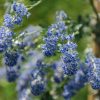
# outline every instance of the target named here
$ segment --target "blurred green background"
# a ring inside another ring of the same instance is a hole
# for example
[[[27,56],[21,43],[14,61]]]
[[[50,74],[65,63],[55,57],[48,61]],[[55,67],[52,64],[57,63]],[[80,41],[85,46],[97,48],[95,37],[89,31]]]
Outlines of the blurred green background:
[[[42,0],[42,2],[37,6],[30,10],[31,14],[31,15],[28,20],[26,18],[22,25],[17,29],[22,29],[26,27],[30,24],[35,25],[39,25],[45,28],[46,27],[47,27],[54,22],[55,16],[56,11],[60,10],[64,10],[70,17],[72,19],[76,21],[77,21],[78,16],[81,15],[83,16],[83,19],[87,14],[91,14],[92,12],[91,5],[90,7],[89,0]],[[0,79],[0,100],[17,100],[16,83],[8,83],[6,80],[2,79],[1,81]],[[0,0],[0,23],[2,26],[3,16],[5,13],[7,7],[5,6],[7,6],[6,2],[10,2],[10,3],[14,1],[12,0]],[[87,100],[88,93],[87,88],[87,87],[86,87],[82,89],[76,94],[78,95],[74,96],[72,100]],[[87,44],[86,38],[84,38],[79,41],[79,51],[82,56],[82,53],[81,52],[86,48],[86,44]],[[26,6],[32,4],[30,5],[35,4],[33,3],[38,1],[36,0],[17,0],[15,1],[20,1],[24,3],[25,3]],[[49,98],[46,100],[50,100]],[[33,99],[34,100],[34,96]]]

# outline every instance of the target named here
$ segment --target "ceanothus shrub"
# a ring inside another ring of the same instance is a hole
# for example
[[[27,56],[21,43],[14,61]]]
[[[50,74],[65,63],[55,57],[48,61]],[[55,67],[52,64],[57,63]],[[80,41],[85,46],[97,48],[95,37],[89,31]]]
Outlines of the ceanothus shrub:
[[[16,2],[14,2],[11,6],[11,12],[4,15],[4,20],[2,25],[0,28],[0,52],[3,56],[2,62],[3,62],[4,69],[0,69],[1,73],[0,76],[3,76],[5,73],[8,82],[16,82],[17,86],[16,86],[18,93],[18,100],[31,100],[33,95],[35,96],[44,95],[49,92],[53,89],[48,87],[53,85],[51,84],[59,84],[57,85],[64,83],[63,85],[63,89],[61,94],[64,98],[65,100],[69,100],[82,88],[89,83],[92,87],[94,89],[100,89],[100,58],[97,58],[93,56],[92,52],[88,52],[85,56],[85,60],[81,60],[81,59],[77,50],[78,45],[79,44],[75,43],[75,38],[78,31],[76,28],[76,30],[69,26],[73,25],[67,14],[63,11],[58,11],[56,14],[56,19],[54,23],[48,27],[47,31],[43,31],[42,27],[36,27],[35,29],[35,26],[30,28],[31,32],[26,29],[25,31],[15,32],[16,27],[20,27],[21,23],[23,22],[25,17],[29,19],[30,12],[29,14],[29,9],[35,6],[33,5],[29,8],[22,3]],[[40,38],[41,37],[42,38],[42,42],[37,43],[33,40]],[[39,0],[39,2],[37,4],[41,2]],[[68,82],[65,80],[69,80]],[[44,33],[43,35],[41,34]]]

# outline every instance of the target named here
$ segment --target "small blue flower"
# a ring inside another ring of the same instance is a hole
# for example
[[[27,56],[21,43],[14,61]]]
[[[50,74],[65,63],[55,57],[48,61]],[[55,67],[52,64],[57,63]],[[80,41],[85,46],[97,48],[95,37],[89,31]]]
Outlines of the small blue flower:
[[[71,100],[71,98],[74,94],[75,95],[74,91],[70,91],[70,89],[68,89],[68,86],[64,86],[64,90],[63,94],[62,94],[65,100]]]
[[[23,90],[18,92],[18,100],[31,100],[32,98],[30,95],[30,89],[28,88],[27,88],[23,89]]]
[[[60,83],[64,80],[64,76],[62,72],[59,72],[55,71],[54,74],[54,80],[56,83]]]
[[[88,69],[85,65],[86,64],[81,63],[80,66],[80,68],[76,73],[73,79],[70,80],[67,85],[64,86],[64,90],[63,95],[65,99],[65,100],[69,100],[73,97],[71,96],[74,96],[77,92],[78,91],[85,86],[85,85],[88,81],[87,73]]]
[[[43,66],[44,68],[44,64],[40,61],[42,60],[38,60],[36,63],[37,67],[36,68],[32,70],[31,75],[31,91],[33,95],[37,96],[41,94],[45,91],[46,85],[45,74]]]
[[[71,51],[72,49],[72,53],[77,47],[77,44],[72,42],[69,42],[65,44],[60,47],[61,54],[62,52],[63,54],[67,52],[67,53]]]
[[[57,38],[56,38],[52,36],[53,37],[44,38],[44,40],[46,44],[45,44],[42,46],[43,52],[45,56],[50,56],[54,55],[56,50],[57,50]]]
[[[43,80],[37,80],[39,79],[31,81],[31,91],[33,95],[37,96],[41,94],[45,91],[45,84]]]
[[[17,88],[18,92],[20,92],[27,88],[29,84],[30,80],[30,74],[31,70],[29,69],[25,71],[19,76],[19,78],[17,82]]]
[[[3,26],[1,27],[0,28],[0,52],[2,52],[6,50],[6,49],[12,45],[12,37],[14,33],[9,29],[7,27]]]
[[[14,67],[8,67],[7,65],[6,71],[6,75],[7,79],[9,82],[13,82],[17,79],[19,75],[17,71]]]
[[[27,43],[25,42],[21,42],[17,44],[18,48],[20,49],[24,49],[27,45]]]
[[[13,3],[12,7],[14,12],[21,17],[29,15],[28,14],[28,10],[25,6],[24,4],[20,3]]]
[[[4,17],[4,25],[9,28],[12,28],[14,24],[13,22],[13,18],[10,14],[6,14]]]
[[[62,66],[64,74],[68,75],[72,75],[75,74],[78,69],[79,60],[77,51],[76,50],[77,45],[76,44],[72,42],[69,42],[60,47],[60,50],[63,55],[62,54],[63,65]]]
[[[48,67],[43,61],[43,59],[38,59],[36,63],[36,68],[41,71],[42,71],[47,67]]]
[[[56,83],[60,83],[64,80],[64,76],[62,67],[60,66],[62,66],[62,62],[60,61],[58,61],[56,62],[51,65],[54,71],[54,80]]]
[[[69,40],[73,40],[75,38],[74,34],[70,34],[66,36],[65,39],[71,41]]]
[[[87,53],[86,64],[88,67],[88,80],[91,85],[93,89],[100,89],[100,58],[96,58],[92,55],[89,53],[88,55]]]
[[[44,70],[43,72],[42,69],[35,68],[37,69],[33,69],[31,72],[31,79],[33,80],[39,78],[37,77],[42,77],[43,78],[45,74]]]
[[[10,66],[10,67],[13,66],[17,65],[19,55],[18,52],[6,52],[4,58],[5,65]]]
[[[22,20],[22,17],[18,16],[15,16],[14,19],[14,24],[19,24],[17,25],[21,24]]]
[[[67,19],[67,14],[63,11],[58,11],[56,14],[56,20],[59,21]]]
[[[0,52],[4,52],[7,48],[7,45],[5,44],[0,44]]]

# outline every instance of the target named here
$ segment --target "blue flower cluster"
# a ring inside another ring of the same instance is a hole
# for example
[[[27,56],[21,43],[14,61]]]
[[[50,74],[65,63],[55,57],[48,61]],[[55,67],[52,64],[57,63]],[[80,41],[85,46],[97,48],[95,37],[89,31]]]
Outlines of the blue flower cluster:
[[[4,25],[9,28],[13,28],[15,26],[13,25],[20,24],[21,24],[22,21],[24,16],[28,16],[29,14],[28,10],[25,6],[25,5],[21,3],[16,3],[16,2],[12,4],[12,10],[13,12],[11,13],[15,13],[13,15],[9,14],[6,14],[4,17]]]
[[[17,2],[13,3],[12,7],[14,12],[15,12],[17,16],[22,17],[30,15],[29,14],[28,10],[25,6],[25,5],[21,3],[15,3]]]
[[[79,60],[78,56],[78,52],[76,50],[77,45],[74,43],[70,41],[67,42],[69,43],[67,43],[62,46],[61,46],[60,50],[62,54],[63,54],[62,59],[64,63],[62,67],[63,67],[64,74],[68,75],[72,75],[75,74],[78,69]]]
[[[56,21],[61,21],[66,19],[67,17],[66,13],[63,11],[57,11],[56,14]]]
[[[5,65],[8,66],[12,67],[16,65],[18,61],[19,56],[18,52],[6,52],[4,57]]]
[[[18,70],[14,67],[7,67],[6,70],[6,75],[8,82],[13,82],[17,79],[19,75]]]
[[[62,35],[66,33],[66,28],[67,28],[64,21],[63,20],[67,17],[65,13],[62,11],[61,12],[57,14],[60,14],[56,16],[58,16],[56,20],[56,23],[51,25],[48,29],[47,34],[47,36],[43,39],[45,43],[42,47],[44,55],[46,56],[50,56],[55,55],[56,51],[57,49],[58,51],[58,47],[57,44],[58,46],[58,41],[60,38],[60,37],[64,36]]]
[[[32,97],[30,95],[30,89],[28,88],[26,89],[21,92],[20,93],[18,99],[19,100],[32,100]]]
[[[93,89],[100,89],[100,58],[95,58],[91,53],[87,54],[86,63],[86,64],[88,67],[88,80],[91,85]]]
[[[42,80],[43,79],[42,81],[44,80],[44,82],[43,82],[44,84],[42,84],[43,85],[43,87],[45,86],[46,83],[45,84],[44,75],[46,74],[44,73],[43,68],[45,68],[46,67],[46,64],[43,62],[43,59],[42,59],[42,54],[34,50],[34,51],[28,51],[28,53],[27,54],[29,55],[29,58],[30,60],[28,61],[28,63],[25,63],[21,65],[21,67],[23,69],[23,72],[20,75],[17,81],[17,92],[18,92],[18,100],[23,100],[24,99],[24,100],[31,100],[29,99],[31,94],[33,94],[33,95],[40,95],[44,91],[44,89],[42,90],[40,86],[41,84],[40,82],[41,82],[41,80],[38,80],[38,76],[40,76]],[[34,83],[34,85],[32,85],[33,80],[35,82],[35,81],[38,81],[38,82],[36,82],[36,84]],[[38,83],[40,83],[40,85]],[[37,87],[35,88],[35,86]],[[35,89],[37,89],[35,90]],[[30,59],[31,58],[31,59]],[[39,90],[40,89],[40,90]]]
[[[57,38],[53,36],[48,37],[50,38],[44,38],[44,41],[47,43],[42,46],[43,52],[46,56],[51,56],[55,54],[55,50],[57,50]]]
[[[28,87],[30,79],[30,72],[32,71],[28,70],[26,71],[24,71],[23,74],[21,74],[17,82],[18,84],[17,85],[17,89],[19,93],[19,94]]]
[[[8,81],[11,82],[15,81],[18,76],[19,75],[18,70],[17,64],[19,56],[18,52],[5,52],[4,58],[4,62],[6,66],[7,78]],[[16,67],[15,68],[15,66],[16,66]]]
[[[36,96],[39,95],[45,91],[46,84],[44,78],[43,77],[43,73],[38,70],[33,70],[32,75],[31,88],[31,90],[32,94]]]
[[[43,69],[45,68],[42,68],[46,66],[41,62],[43,61],[39,60],[38,60],[36,64],[38,66],[34,69],[33,70],[31,73],[31,93],[36,96],[40,95],[41,94],[45,91],[46,85],[45,73]]]
[[[29,70],[23,71],[23,72],[20,76],[17,82],[17,87],[18,95],[18,99],[20,100],[24,99],[27,100],[29,96],[27,96],[31,93],[29,91],[29,87],[30,83],[29,85],[30,79],[30,75],[31,69],[27,69]]]
[[[0,27],[0,52],[3,52],[4,54],[4,62],[6,66],[7,78],[8,81],[11,82],[15,81],[19,74],[18,71],[19,68],[17,67],[18,65],[17,66],[19,55],[19,53],[17,51],[11,50],[13,46],[13,44],[15,44],[14,38],[13,38],[16,34],[14,33],[12,28],[16,27],[13,25],[20,24],[21,24],[22,20],[23,17],[28,15],[29,13],[28,14],[28,9],[23,5],[25,4],[19,3],[13,3],[11,8],[12,12],[9,13],[4,15],[4,19],[3,26]]]
[[[51,25],[51,28],[50,26],[47,33],[47,37],[45,38],[44,39],[45,43],[42,48],[43,48],[43,53],[47,56],[51,56],[55,54],[57,50],[60,51],[61,55],[62,53],[62,59],[64,63],[62,67],[63,67],[63,70],[64,74],[68,75],[72,75],[75,74],[78,68],[79,60],[78,56],[78,52],[76,51],[77,45],[73,42],[72,41],[74,38],[74,34],[68,34],[67,31],[67,26],[65,25],[65,21],[64,21],[67,17],[67,16],[62,10],[61,12],[57,12],[56,20],[56,24]]]
[[[7,48],[11,46],[12,42],[12,37],[14,33],[8,28],[4,26],[0,27],[0,52],[2,52],[6,50]]]
[[[68,82],[68,84],[64,86],[64,90],[63,95],[65,99],[66,100],[71,100],[71,97],[75,95],[81,88],[83,88],[88,81],[87,74],[87,68],[88,70],[87,66],[84,65],[86,64],[80,64],[80,68],[77,72],[74,77],[74,79],[72,79],[72,80]]]
[[[14,34],[14,33],[12,29],[13,27],[14,29],[14,25],[17,24],[21,24],[22,20],[23,17],[29,15],[27,8],[23,5],[25,4],[17,3],[13,3],[12,6],[12,10],[13,12],[9,14],[5,14],[4,17],[3,27],[2,25],[0,28],[0,52],[4,52],[8,47],[10,48],[11,47]]]
[[[13,27],[13,20],[14,20],[12,16],[9,14],[5,14],[4,17],[4,25],[9,28],[12,27]]]
[[[52,67],[54,71],[54,80],[56,83],[60,83],[64,80],[64,76],[62,67],[60,66],[62,66],[62,62],[60,61],[58,61],[54,63],[53,62]]]

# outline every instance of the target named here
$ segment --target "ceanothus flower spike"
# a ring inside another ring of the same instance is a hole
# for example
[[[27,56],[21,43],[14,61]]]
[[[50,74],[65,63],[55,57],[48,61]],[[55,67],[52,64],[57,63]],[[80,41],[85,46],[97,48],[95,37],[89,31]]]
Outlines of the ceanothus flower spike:
[[[63,66],[62,64],[63,71],[65,75],[72,75],[76,73],[78,69],[79,60],[77,51],[76,50],[77,45],[76,44],[72,42],[69,42],[67,43],[62,46],[61,46],[60,50],[63,55],[62,54]]]
[[[4,52],[6,49],[12,45],[12,37],[14,33],[8,28],[4,26],[0,27],[0,52]]]
[[[18,52],[6,52],[4,57],[4,61],[6,66],[11,66],[9,67],[13,66],[12,67],[16,65],[17,65],[18,60],[19,56]]]
[[[32,71],[31,74],[31,84],[30,82],[31,86],[31,93],[36,96],[40,95],[41,94],[45,91],[46,86],[46,82],[44,76],[44,74],[40,71],[37,69],[36,69]]]
[[[64,90],[63,95],[65,99],[65,100],[69,100],[73,97],[71,96],[74,96],[77,92],[78,91],[85,86],[85,85],[88,81],[87,72],[88,72],[88,68],[85,64],[81,63],[80,66],[80,68],[76,73],[73,79],[70,80],[67,85],[64,86]]]
[[[87,56],[86,60],[86,64],[89,68],[88,69],[88,80],[91,85],[93,89],[100,89],[100,58],[98,58],[94,57],[91,53],[88,53]]]
[[[12,28],[14,24],[13,20],[15,19],[9,14],[5,14],[4,19],[4,26],[9,27],[7,28]]]
[[[13,3],[12,8],[15,13],[19,16],[21,17],[26,16],[29,14],[28,11],[28,10],[25,5],[21,3],[15,3],[17,2]]]
[[[66,26],[64,21],[62,20],[64,20],[63,17],[66,18],[64,16],[66,15],[59,13],[59,15],[56,15],[61,19],[58,19],[60,20],[50,26],[48,29],[47,34],[46,32],[46,37],[43,39],[45,43],[42,47],[44,55],[47,56],[51,56],[55,55],[57,50],[58,50],[58,46],[56,45],[58,45],[58,41],[61,40],[59,39],[65,37],[63,36],[66,32],[67,27]]]
[[[16,68],[14,67],[8,67],[7,65],[6,71],[6,75],[8,82],[13,82],[18,78],[19,74]]]

